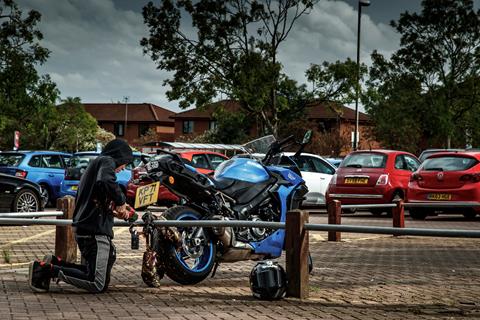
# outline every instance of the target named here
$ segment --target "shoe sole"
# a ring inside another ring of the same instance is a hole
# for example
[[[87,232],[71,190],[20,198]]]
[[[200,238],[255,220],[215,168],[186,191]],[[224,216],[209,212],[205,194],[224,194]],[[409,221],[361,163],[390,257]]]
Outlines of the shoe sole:
[[[31,262],[29,265],[29,278],[28,283],[32,291],[40,293],[44,293],[48,291],[47,290],[38,288],[34,286],[33,286],[32,282],[33,274],[33,268],[34,262]]]

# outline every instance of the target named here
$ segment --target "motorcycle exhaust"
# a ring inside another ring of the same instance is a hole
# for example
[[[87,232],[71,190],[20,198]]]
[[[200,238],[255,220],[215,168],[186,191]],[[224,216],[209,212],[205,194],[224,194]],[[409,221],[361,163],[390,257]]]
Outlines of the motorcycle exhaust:
[[[247,243],[240,242],[235,240],[235,234],[232,227],[212,227],[212,232],[223,245],[224,250],[225,250],[220,259],[220,261],[225,262],[232,262],[248,260],[253,260],[262,259],[264,255],[258,255],[253,252],[253,247]],[[218,216],[213,219],[223,220],[227,219],[224,217]]]

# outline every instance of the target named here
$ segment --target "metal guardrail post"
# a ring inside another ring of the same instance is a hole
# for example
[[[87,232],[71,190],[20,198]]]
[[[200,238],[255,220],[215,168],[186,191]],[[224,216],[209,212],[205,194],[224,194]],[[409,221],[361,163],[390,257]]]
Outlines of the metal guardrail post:
[[[55,245],[55,255],[60,257],[64,260],[68,262],[76,262],[77,256],[77,247],[72,227],[70,226],[56,226]],[[72,219],[75,206],[75,198],[68,196],[61,198],[57,199],[57,210],[61,210],[63,212],[63,216],[56,217],[59,219]]]
[[[307,211],[299,210],[288,211],[286,218],[286,237],[285,242],[286,256],[287,290],[287,296],[305,299],[309,297],[309,276],[308,265],[309,239],[308,230],[305,229],[305,223],[308,223],[309,216]]]
[[[393,227],[396,228],[405,228],[404,207],[404,203],[402,199],[397,199],[399,200],[393,200],[396,205],[392,210],[393,222]],[[394,236],[399,236],[398,234],[394,234]]]
[[[341,202],[337,200],[332,200],[328,205],[328,224],[334,224],[341,225]],[[328,234],[328,241],[337,241],[335,242],[341,241],[341,232],[335,231],[329,231]]]

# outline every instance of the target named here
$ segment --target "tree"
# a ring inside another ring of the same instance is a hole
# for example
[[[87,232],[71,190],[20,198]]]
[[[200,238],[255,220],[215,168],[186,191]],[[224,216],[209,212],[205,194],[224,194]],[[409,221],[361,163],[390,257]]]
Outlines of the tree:
[[[287,38],[296,21],[310,10],[318,0],[284,0],[272,1],[228,0],[224,1],[210,0],[193,1],[189,0],[165,0],[157,7],[151,2],[143,8],[143,16],[150,33],[149,37],[140,40],[144,50],[157,64],[158,68],[172,72],[172,77],[163,83],[169,86],[167,97],[172,100],[181,99],[180,106],[185,108],[193,104],[200,107],[209,103],[221,94],[240,102],[246,113],[262,119],[267,130],[276,134],[280,120],[279,109],[285,107],[278,103],[278,91],[282,76],[280,63],[277,56],[279,47]],[[194,29],[193,33],[185,29],[182,24],[190,20]],[[189,18],[182,17],[183,13]]]
[[[87,146],[95,144],[96,140],[97,123],[95,118],[93,116],[86,112],[79,97],[68,97],[56,108],[57,114],[56,119],[52,121],[51,126],[54,126],[52,146],[52,149],[73,151],[86,150]]]
[[[19,130],[22,134],[22,147],[44,148],[50,145],[50,130],[47,126],[50,120],[54,115],[54,105],[59,93],[55,85],[48,76],[39,76],[34,66],[44,63],[48,57],[49,51],[38,43],[43,37],[37,26],[41,16],[38,11],[32,10],[25,16],[13,0],[0,0],[0,132],[0,148],[10,148],[14,131]]]
[[[322,103],[333,101],[337,102],[337,105],[350,103],[355,101],[356,95],[355,89],[357,85],[357,79],[356,75],[357,71],[357,64],[349,58],[343,62],[339,61],[333,62],[335,63],[324,62],[320,65],[316,64],[312,64],[306,72],[307,80],[312,83],[312,92],[314,99]],[[365,64],[361,64],[360,69],[360,79],[361,81],[368,70]]]
[[[421,14],[404,12],[397,21],[392,21],[391,25],[401,34],[401,48],[394,53],[389,61],[374,51],[372,58],[374,63],[370,73],[369,95],[373,95],[373,99],[367,97],[367,111],[372,114],[378,126],[399,129],[399,125],[404,125],[404,132],[413,132],[422,136],[427,146],[439,146],[450,147],[452,141],[459,143],[465,140],[465,133],[469,127],[459,128],[459,124],[467,125],[467,115],[473,112],[476,114],[480,111],[478,81],[480,74],[480,11],[475,12],[472,0],[424,0],[422,4],[423,8]],[[395,111],[401,113],[411,120],[405,122],[398,117],[392,122],[382,109],[388,104],[396,105]],[[406,96],[399,97],[393,90],[404,92]]]

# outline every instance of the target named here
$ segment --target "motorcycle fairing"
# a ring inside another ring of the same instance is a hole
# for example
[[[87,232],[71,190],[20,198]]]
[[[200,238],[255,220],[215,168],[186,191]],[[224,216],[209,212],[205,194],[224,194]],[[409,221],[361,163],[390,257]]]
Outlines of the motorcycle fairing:
[[[267,181],[270,177],[270,176],[265,168],[262,164],[255,160],[246,158],[238,158],[234,159],[228,160],[219,165],[215,171],[214,179],[220,182],[225,179],[231,179],[243,181],[251,183],[259,183]]]
[[[271,258],[275,258],[281,256],[282,250],[284,246],[285,236],[285,229],[279,229],[263,240],[258,242],[251,242],[250,244],[256,254],[264,254]],[[283,185],[279,187],[277,192],[280,200],[281,208],[281,215],[280,222],[285,222],[286,218],[287,206],[287,199],[297,186],[298,185],[294,185],[288,187]]]

